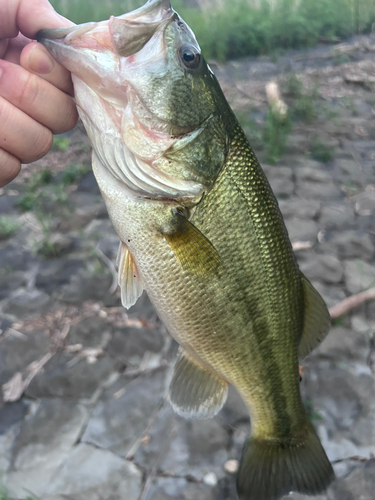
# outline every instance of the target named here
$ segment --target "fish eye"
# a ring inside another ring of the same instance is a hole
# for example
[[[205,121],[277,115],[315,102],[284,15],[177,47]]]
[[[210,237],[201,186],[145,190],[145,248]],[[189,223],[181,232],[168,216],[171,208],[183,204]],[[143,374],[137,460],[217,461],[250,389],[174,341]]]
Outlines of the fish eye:
[[[193,45],[185,45],[181,47],[180,52],[180,57],[185,67],[189,69],[193,69],[197,68],[200,62],[201,58],[200,54]]]

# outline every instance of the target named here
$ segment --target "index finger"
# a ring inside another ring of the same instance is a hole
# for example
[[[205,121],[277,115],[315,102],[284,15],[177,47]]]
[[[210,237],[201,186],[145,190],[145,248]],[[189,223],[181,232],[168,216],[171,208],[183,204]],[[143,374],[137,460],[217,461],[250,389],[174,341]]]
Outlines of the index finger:
[[[26,37],[35,38],[38,31],[44,28],[56,28],[74,25],[71,21],[58,14],[47,0],[15,0],[1,0],[0,11],[0,30],[1,38],[15,38],[20,30]]]

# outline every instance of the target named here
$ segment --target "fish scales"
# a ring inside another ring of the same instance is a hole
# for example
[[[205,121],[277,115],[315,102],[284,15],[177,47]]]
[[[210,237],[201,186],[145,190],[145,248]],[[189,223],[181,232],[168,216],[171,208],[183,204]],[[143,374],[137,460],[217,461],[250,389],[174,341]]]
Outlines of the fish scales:
[[[251,434],[244,447],[237,481],[239,500],[277,500],[292,490],[312,495],[324,491],[334,477],[333,470],[303,407],[299,389],[298,356],[303,357],[323,339],[329,329],[329,315],[324,302],[298,268],[278,205],[267,180],[240,126],[224,97],[216,79],[201,55],[193,33],[166,0],[151,0],[138,10],[106,21],[59,30],[42,30],[40,39],[55,57],[72,72],[77,106],[93,147],[93,169],[114,227],[121,240],[118,261],[122,303],[129,308],[145,288],[164,324],[180,345],[169,394],[171,406],[181,415],[191,418],[210,418],[225,404],[228,384],[234,385],[246,403],[251,417]]]

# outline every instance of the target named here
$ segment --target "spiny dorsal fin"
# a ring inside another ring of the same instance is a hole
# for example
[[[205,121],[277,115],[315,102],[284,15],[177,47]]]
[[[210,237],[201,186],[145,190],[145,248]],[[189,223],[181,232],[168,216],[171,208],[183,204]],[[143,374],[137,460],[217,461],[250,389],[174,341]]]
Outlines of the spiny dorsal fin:
[[[171,405],[178,414],[186,418],[193,418],[202,419],[214,417],[222,407],[226,401],[228,389],[228,383],[207,370],[181,348],[179,350],[179,356],[175,365],[172,379],[169,391],[169,397]]]
[[[319,293],[315,289],[303,274],[301,274],[304,295],[305,313],[303,334],[300,340],[299,351],[299,358],[302,359],[317,346],[324,339],[328,332],[330,327],[330,316],[326,305]]]
[[[163,234],[184,270],[188,271],[195,275],[206,276],[213,274],[217,274],[222,263],[220,257],[212,244],[204,234],[199,231],[181,212],[175,211],[176,223],[176,230],[171,234]]]
[[[118,267],[118,283],[121,289],[121,297],[122,305],[127,309],[134,305],[142,293],[143,289],[137,267],[135,262],[126,244],[120,241],[116,263]]]

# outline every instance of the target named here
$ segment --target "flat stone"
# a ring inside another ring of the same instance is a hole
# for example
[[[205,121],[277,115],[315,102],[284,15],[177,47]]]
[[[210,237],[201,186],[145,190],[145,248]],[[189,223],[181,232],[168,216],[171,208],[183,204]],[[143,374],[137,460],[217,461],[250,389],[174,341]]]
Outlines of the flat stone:
[[[340,326],[331,328],[327,336],[324,340],[310,355],[313,358],[318,357],[332,359],[338,362],[344,360],[357,361],[365,363],[369,348],[370,340],[367,332],[360,332]]]
[[[344,276],[345,280],[346,288],[350,294],[358,293],[367,289],[375,285],[375,266],[361,260],[357,259],[355,260],[350,260],[344,261]]]
[[[343,259],[350,259],[357,258],[365,260],[371,260],[375,253],[375,246],[370,235],[359,231],[348,230],[346,231],[342,231],[329,234],[325,241],[321,246],[322,250],[337,253],[337,255]]]
[[[280,209],[284,217],[287,218],[297,217],[300,219],[315,219],[318,215],[320,211],[320,202],[315,200],[307,200],[295,198],[287,200],[280,200],[279,203]]]
[[[298,167],[295,171],[296,179],[296,190],[299,197],[304,198],[329,199],[333,199],[342,197],[342,194],[338,188],[333,184],[331,175],[325,170],[321,170],[321,163],[310,160],[307,166]]]
[[[333,285],[322,283],[319,281],[313,280],[312,283],[313,285],[320,294],[325,302],[328,308],[330,308],[334,306],[346,298],[346,295],[342,287],[342,286]]]
[[[141,492],[142,480],[142,473],[134,464],[123,459],[108,451],[99,449],[89,445],[81,443],[71,452],[56,476],[47,489],[47,497],[42,497],[46,500],[54,500],[61,497],[67,500],[138,500]]]
[[[68,338],[70,344],[80,344],[84,347],[97,347],[102,345],[103,340],[106,336],[110,336],[112,331],[112,326],[106,319],[96,316],[95,316],[85,318],[71,327]]]
[[[351,183],[354,186],[360,187],[365,185],[366,181],[366,177],[361,166],[361,164],[352,159],[342,158],[337,158],[334,162],[334,176],[337,181],[343,184]]]
[[[287,137],[286,152],[289,154],[297,155],[298,154],[304,154],[308,151],[309,147],[309,140],[306,134],[300,134],[292,133]]]
[[[50,343],[47,335],[43,332],[33,332],[21,337],[7,336],[0,344],[0,386],[10,380],[16,372],[25,370],[29,364],[42,358],[45,354],[49,352]]]
[[[360,193],[356,195],[351,198],[351,202],[354,203],[355,211],[358,215],[363,216],[375,215],[375,191],[366,191]]]
[[[284,198],[289,197],[293,193],[294,189],[293,173],[292,169],[288,167],[277,166],[261,165],[270,183],[272,189],[274,193],[277,198]]]
[[[152,482],[150,488],[145,497],[144,500],[217,500],[223,497],[218,496],[220,488],[219,486],[211,486],[204,484],[196,484],[188,481],[184,478],[163,478],[157,477]]]
[[[21,286],[27,285],[24,273],[20,272],[5,271],[5,272],[0,274],[0,300],[2,300],[10,297],[14,291]]]
[[[123,365],[117,361],[112,359],[109,355],[99,356],[95,363],[88,363],[85,358],[71,365],[73,355],[63,354],[57,354],[44,366],[44,370],[35,376],[25,392],[26,396],[33,398],[54,397],[80,399],[85,398],[89,399],[93,396],[95,392],[107,382],[112,375],[122,369]]]
[[[88,192],[96,195],[100,195],[100,190],[97,183],[96,179],[92,171],[89,171],[81,178],[79,182],[77,187],[77,191],[86,192]]]
[[[16,319],[21,319],[29,317],[38,316],[46,313],[51,305],[50,297],[43,292],[35,289],[21,289],[16,294],[11,297],[4,308],[4,312],[18,318]]]
[[[285,223],[290,239],[292,243],[296,241],[308,241],[312,243],[316,240],[319,230],[318,226],[314,221],[310,220],[305,220],[294,217],[285,221]]]
[[[121,359],[124,362],[133,366],[138,366],[146,353],[158,353],[164,348],[164,338],[160,332],[156,329],[138,328],[125,328],[116,330],[108,346],[108,353],[113,357]]]
[[[72,278],[84,270],[85,264],[83,261],[75,259],[60,259],[58,260],[54,260],[46,261],[39,267],[39,271],[36,277],[35,286],[49,295],[55,290],[65,285],[69,284]]]
[[[373,418],[375,407],[375,386],[373,378],[365,364],[349,364],[344,368],[333,367],[322,361],[313,363],[306,371],[303,379],[306,394],[311,403],[308,412],[316,426],[327,454],[331,461],[356,456],[370,457],[375,445],[375,426]]]
[[[312,254],[310,259],[299,263],[301,270],[309,280],[319,280],[331,284],[339,283],[343,277],[343,269],[339,260],[335,257],[330,255]]]
[[[219,480],[225,475],[224,465],[228,458],[229,435],[223,426],[219,415],[211,419],[203,420],[185,419],[177,415],[169,405],[158,414],[153,426],[148,431],[148,442],[139,447],[135,456],[135,462],[150,471],[157,459],[159,469],[173,475],[180,476],[191,475],[201,481],[207,473],[214,473]]]
[[[3,193],[0,197],[0,214],[3,215],[15,214],[17,211],[16,202],[19,198],[19,196],[8,196],[4,194]]]
[[[354,223],[354,212],[352,208],[349,204],[339,203],[330,203],[322,206],[319,222],[320,226],[325,229],[340,228],[350,225]]]
[[[1,267],[9,271],[13,270],[24,271],[28,270],[33,267],[36,263],[41,262],[33,254],[24,250],[17,245],[10,244],[5,247],[0,249],[0,257]]]
[[[44,493],[50,482],[66,459],[80,435],[87,418],[87,412],[82,406],[74,402],[57,399],[49,399],[41,402],[34,414],[24,421],[13,447],[11,466],[4,474],[4,486],[11,496],[21,499],[29,497],[31,492],[38,497],[44,498]]]
[[[133,445],[143,434],[153,416],[158,410],[166,390],[167,378],[167,369],[159,368],[135,379],[123,377],[106,389],[92,412],[89,422],[82,438],[82,442],[88,443],[101,448],[110,450],[119,455],[125,457]]]

